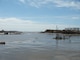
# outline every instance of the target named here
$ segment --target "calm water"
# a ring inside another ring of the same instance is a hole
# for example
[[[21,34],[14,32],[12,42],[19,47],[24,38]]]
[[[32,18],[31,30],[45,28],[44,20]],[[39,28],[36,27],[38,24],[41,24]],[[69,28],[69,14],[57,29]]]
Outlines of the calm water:
[[[25,34],[17,35],[0,35],[0,41],[4,41],[7,43],[4,45],[0,45],[0,60],[80,60],[80,36],[73,36],[69,39],[64,40],[60,40],[56,41],[57,40],[53,39],[55,36],[55,34],[49,33],[23,33]]]

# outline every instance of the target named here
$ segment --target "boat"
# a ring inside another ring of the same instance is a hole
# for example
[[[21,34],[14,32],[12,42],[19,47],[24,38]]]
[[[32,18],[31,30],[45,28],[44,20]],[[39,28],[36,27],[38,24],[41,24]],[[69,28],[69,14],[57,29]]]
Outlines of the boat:
[[[54,39],[59,40],[66,39],[64,38],[58,34],[57,33]]]
[[[0,44],[5,44],[5,42],[0,42]]]
[[[64,35],[63,36],[56,32],[56,34],[55,38],[52,38],[58,40],[66,39]],[[58,30],[58,29],[56,25],[56,30]]]

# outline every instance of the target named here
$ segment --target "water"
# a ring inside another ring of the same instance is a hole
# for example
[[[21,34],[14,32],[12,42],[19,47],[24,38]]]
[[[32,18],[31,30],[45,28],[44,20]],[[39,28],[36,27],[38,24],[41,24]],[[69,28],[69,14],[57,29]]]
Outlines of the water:
[[[56,41],[57,40],[53,39],[55,36],[55,34],[49,33],[24,33],[20,35],[0,35],[0,41],[4,41],[7,43],[4,45],[0,45],[0,60],[80,60],[80,36],[73,36],[69,39],[64,40],[60,40]]]

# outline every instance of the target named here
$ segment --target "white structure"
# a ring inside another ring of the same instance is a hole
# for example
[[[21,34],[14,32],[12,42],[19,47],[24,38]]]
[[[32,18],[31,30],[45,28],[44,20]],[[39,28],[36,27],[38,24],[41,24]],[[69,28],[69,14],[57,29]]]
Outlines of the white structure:
[[[78,32],[80,32],[80,28],[66,28],[63,30],[68,30]]]

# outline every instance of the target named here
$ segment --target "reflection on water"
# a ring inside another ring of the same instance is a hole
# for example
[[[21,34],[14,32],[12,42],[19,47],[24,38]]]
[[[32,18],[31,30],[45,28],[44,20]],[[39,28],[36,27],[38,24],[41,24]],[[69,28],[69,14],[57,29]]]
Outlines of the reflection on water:
[[[65,60],[63,59],[68,60],[80,60],[80,36],[73,36],[69,39],[61,40],[56,40],[52,38],[55,37],[55,34],[49,33],[43,33],[45,34],[41,33],[24,33],[26,34],[18,35],[0,35],[0,41],[4,41],[7,43],[4,45],[0,45],[0,60]]]

